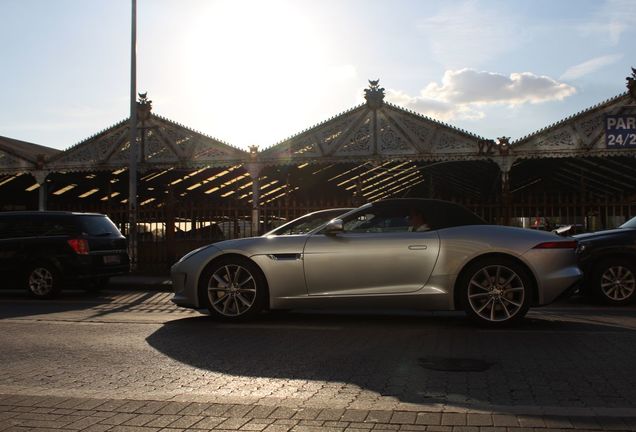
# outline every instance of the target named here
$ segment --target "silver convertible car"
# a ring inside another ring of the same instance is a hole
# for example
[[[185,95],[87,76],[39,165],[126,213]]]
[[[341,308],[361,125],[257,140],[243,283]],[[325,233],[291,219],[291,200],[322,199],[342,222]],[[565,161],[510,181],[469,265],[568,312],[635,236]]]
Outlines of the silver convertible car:
[[[180,259],[171,269],[174,293],[172,301],[178,305],[191,308],[207,308],[213,316],[230,321],[252,317],[264,309],[360,307],[365,308],[443,310],[465,310],[468,316],[481,323],[496,325],[506,324],[522,319],[529,307],[551,303],[581,278],[576,262],[577,241],[546,232],[488,224],[464,207],[445,201],[421,199],[391,199],[364,205],[324,224],[305,234],[268,236],[222,241],[192,251]]]

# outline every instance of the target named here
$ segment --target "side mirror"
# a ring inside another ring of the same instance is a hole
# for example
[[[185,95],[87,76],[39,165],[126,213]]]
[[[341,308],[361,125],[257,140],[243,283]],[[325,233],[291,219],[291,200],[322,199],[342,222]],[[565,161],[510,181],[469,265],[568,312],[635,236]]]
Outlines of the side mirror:
[[[342,219],[333,219],[327,223],[324,230],[325,234],[330,235],[334,235],[344,230],[343,223]]]

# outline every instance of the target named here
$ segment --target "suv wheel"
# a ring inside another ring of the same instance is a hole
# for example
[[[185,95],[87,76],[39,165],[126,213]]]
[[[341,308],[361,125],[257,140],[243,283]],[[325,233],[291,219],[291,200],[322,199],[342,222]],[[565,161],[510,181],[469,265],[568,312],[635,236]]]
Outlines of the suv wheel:
[[[56,296],[60,291],[60,278],[59,273],[53,265],[48,263],[37,263],[32,265],[27,269],[25,281],[28,293],[37,298],[51,298]]]
[[[592,290],[594,295],[600,300],[606,304],[613,305],[625,305],[631,303],[636,297],[636,266],[628,260],[621,258],[610,258],[600,261],[595,267],[592,276]]]

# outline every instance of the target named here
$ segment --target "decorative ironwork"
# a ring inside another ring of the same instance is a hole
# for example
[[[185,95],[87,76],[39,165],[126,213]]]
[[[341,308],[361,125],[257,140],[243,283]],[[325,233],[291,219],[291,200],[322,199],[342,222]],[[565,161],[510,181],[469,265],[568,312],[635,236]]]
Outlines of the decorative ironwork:
[[[249,149],[250,159],[252,160],[256,160],[258,156],[258,150],[259,146],[257,145],[249,145]]]
[[[497,141],[490,139],[482,139],[477,142],[478,148],[478,156],[493,156],[496,149],[500,156],[507,156],[510,151],[510,137],[503,136],[498,138],[497,137]]]
[[[150,118],[152,107],[152,101],[147,98],[147,92],[145,93],[139,93],[139,100],[137,103],[137,116],[140,122],[144,122],[149,120]]]
[[[399,131],[388,123],[388,121],[381,119],[379,124],[380,128],[379,133],[379,151],[383,154],[392,154],[413,153],[417,150],[408,145],[408,139],[405,139]]]
[[[631,68],[632,70],[632,76],[630,77],[626,77],[627,82],[627,86],[629,93],[630,94],[632,98],[636,100],[636,68]]]
[[[369,88],[364,90],[365,94],[365,98],[367,101],[367,105],[372,109],[377,109],[381,107],[383,103],[385,95],[385,89],[379,86],[379,79],[377,80],[369,80]]]
[[[481,156],[489,156],[493,154],[494,153],[494,149],[496,145],[495,141],[491,139],[482,139],[477,142],[478,146],[478,155]]]
[[[509,154],[510,148],[510,137],[508,137],[502,136],[497,139],[497,147],[500,155],[502,156],[506,156]]]
[[[371,132],[369,124],[365,122],[355,133],[350,141],[346,143],[338,150],[338,154],[346,155],[347,154],[367,154],[371,151],[370,144],[370,138]]]

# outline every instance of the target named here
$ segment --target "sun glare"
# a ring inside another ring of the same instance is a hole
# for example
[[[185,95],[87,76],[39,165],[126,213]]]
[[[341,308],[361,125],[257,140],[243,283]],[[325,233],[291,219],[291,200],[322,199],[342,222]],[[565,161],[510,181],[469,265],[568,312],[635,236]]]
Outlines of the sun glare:
[[[205,122],[205,130],[234,144],[245,146],[249,144],[271,144],[274,136],[281,139],[307,124],[308,118],[301,118],[296,106],[304,103],[304,97],[311,91],[318,95],[327,91],[330,80],[348,79],[356,73],[351,67],[335,64],[329,57],[333,46],[328,31],[320,27],[324,24],[309,10],[294,2],[279,0],[246,2],[224,1],[211,3],[206,10],[202,10],[197,20],[190,25],[184,54],[186,83],[184,89],[193,103],[187,116],[196,119],[198,124]]]

